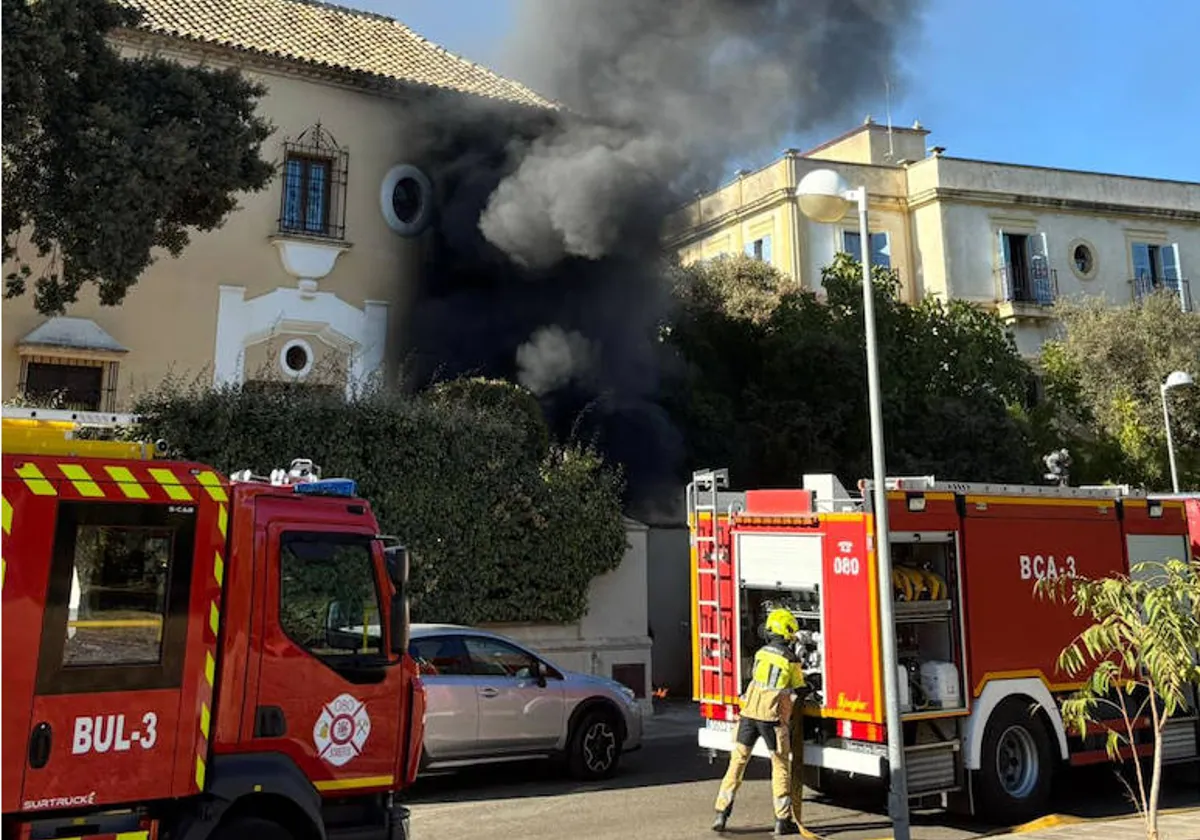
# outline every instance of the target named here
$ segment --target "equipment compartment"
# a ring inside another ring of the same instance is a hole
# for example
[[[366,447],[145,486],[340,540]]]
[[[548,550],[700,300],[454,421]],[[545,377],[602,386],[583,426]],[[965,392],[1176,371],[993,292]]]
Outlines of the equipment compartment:
[[[740,659],[742,682],[749,678],[755,652],[765,643],[765,621],[768,614],[776,608],[787,608],[798,620],[799,631],[795,648],[802,662],[810,687],[814,689],[814,699],[819,698],[823,675],[824,647],[822,637],[820,588],[816,586],[807,589],[742,588],[741,596]]]
[[[966,711],[959,563],[953,533],[892,535],[892,587],[900,673],[901,709],[906,719]]]

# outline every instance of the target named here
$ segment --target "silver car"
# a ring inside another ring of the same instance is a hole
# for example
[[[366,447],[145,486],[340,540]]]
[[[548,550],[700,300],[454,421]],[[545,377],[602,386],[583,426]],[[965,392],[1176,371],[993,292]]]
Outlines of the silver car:
[[[563,758],[574,777],[591,780],[611,777],[615,773],[622,753],[640,749],[643,725],[641,709],[632,690],[610,679],[568,671],[558,667],[509,638],[483,630],[455,625],[413,624],[409,651],[418,664],[427,700],[422,771],[429,771],[532,758]]]

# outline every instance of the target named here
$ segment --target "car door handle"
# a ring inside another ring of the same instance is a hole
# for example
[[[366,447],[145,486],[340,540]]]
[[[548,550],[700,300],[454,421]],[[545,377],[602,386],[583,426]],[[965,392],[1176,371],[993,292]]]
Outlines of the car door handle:
[[[485,698],[492,698],[496,697],[499,693],[497,689],[489,687],[485,687],[480,689],[480,695]]]

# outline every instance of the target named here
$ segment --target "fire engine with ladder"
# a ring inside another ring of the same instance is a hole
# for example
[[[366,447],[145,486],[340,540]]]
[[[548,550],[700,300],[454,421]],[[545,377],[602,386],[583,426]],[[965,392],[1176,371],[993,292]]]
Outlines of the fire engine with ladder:
[[[161,445],[113,440],[112,430],[137,422],[135,416],[7,408],[3,409],[3,661],[2,800],[5,838],[118,838],[122,840],[332,840],[339,838],[407,840],[409,816],[396,794],[416,779],[424,727],[425,693],[408,650],[407,553],[398,540],[380,535],[374,515],[351,479],[320,477],[320,468],[302,459],[263,478],[247,470],[225,478],[209,465],[160,457]]]
[[[988,817],[1005,825],[1044,814],[1053,775],[1062,767],[1107,761],[1104,725],[1082,733],[1065,728],[1058,703],[1078,686],[1056,669],[1058,654],[1087,623],[1064,604],[1037,597],[1037,579],[1127,573],[1135,563],[1200,557],[1200,495],[1147,496],[1122,487],[1084,488],[957,483],[919,477],[887,479],[892,585],[906,779],[911,802]],[[704,722],[697,739],[711,757],[731,748],[739,701],[767,612],[782,605],[800,620],[802,656],[813,692],[805,704],[804,783],[829,796],[886,782],[888,770],[880,620],[871,482],[864,480],[853,498],[832,475],[806,475],[801,488],[730,491],[728,470],[696,472],[686,490],[691,544],[694,699],[700,703]],[[1196,761],[1200,726],[1193,695],[1190,709],[1167,722],[1163,763]],[[1154,739],[1142,720],[1134,746],[1140,756],[1151,754]]]

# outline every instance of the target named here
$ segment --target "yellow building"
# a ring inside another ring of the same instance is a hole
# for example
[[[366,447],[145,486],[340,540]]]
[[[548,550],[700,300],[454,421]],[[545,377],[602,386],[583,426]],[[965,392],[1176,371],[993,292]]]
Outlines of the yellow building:
[[[1102,295],[1115,304],[1135,300],[1154,288],[1165,287],[1177,292],[1185,309],[1195,308],[1186,270],[1200,264],[1200,184],[951,158],[940,148],[927,149],[927,131],[919,125],[890,129],[869,121],[805,154],[789,149],[780,159],[702,196],[673,215],[667,226],[667,241],[685,263],[743,251],[767,260],[802,287],[820,292],[820,270],[841,250],[859,254],[858,220],[855,211],[836,224],[816,224],[800,214],[794,190],[806,173],[818,168],[834,168],[853,186],[867,186],[873,259],[898,271],[904,299],[913,302],[927,296],[965,300],[996,309],[1011,327],[1022,353],[1034,357],[1055,326],[1048,307],[1060,296]]]
[[[268,88],[259,110],[277,129],[265,145],[264,156],[279,163],[278,175],[269,189],[240,197],[240,206],[220,230],[196,235],[178,260],[162,254],[118,307],[100,307],[94,287],[86,287],[64,317],[48,319],[33,310],[32,293],[3,303],[3,398],[61,392],[73,407],[122,411],[137,391],[157,384],[168,373],[209,376],[216,382],[239,382],[273,370],[284,377],[305,378],[315,369],[343,376],[348,388],[397,362],[397,326],[417,285],[432,193],[430,178],[410,161],[404,143],[414,104],[430,95],[497,100],[535,108],[554,107],[529,89],[442,49],[394,20],[379,15],[303,0],[124,0],[146,14],[137,30],[114,33],[113,40],[126,55],[154,53],[186,63],[235,68]]]

